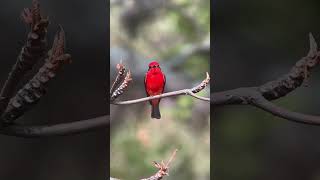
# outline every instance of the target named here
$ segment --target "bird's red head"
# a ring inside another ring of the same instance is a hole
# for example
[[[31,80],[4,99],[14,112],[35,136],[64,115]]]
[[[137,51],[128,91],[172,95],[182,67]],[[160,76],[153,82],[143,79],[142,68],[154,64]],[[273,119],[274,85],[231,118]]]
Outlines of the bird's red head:
[[[151,68],[160,67],[159,63],[157,61],[153,61],[149,63],[149,68]]]

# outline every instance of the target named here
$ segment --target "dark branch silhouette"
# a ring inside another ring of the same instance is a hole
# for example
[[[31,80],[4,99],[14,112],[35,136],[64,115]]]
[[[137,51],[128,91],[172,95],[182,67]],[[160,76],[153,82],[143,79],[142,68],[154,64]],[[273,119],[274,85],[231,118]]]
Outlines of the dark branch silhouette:
[[[110,116],[108,115],[104,115],[106,116],[102,116],[85,120],[76,121],[51,125],[36,126],[14,125],[7,126],[0,129],[0,133],[5,135],[21,137],[28,138],[40,137],[51,136],[60,136],[71,135],[86,132],[88,131],[97,129],[106,128],[109,123],[109,120]]]
[[[318,65],[320,61],[320,53],[318,50],[317,44],[314,38],[310,32],[309,36],[310,42],[310,49],[308,55],[299,60],[292,68],[290,72],[284,75],[278,79],[266,83],[260,86],[254,87],[247,87],[230,90],[219,92],[211,93],[210,100],[211,105],[216,106],[233,105],[237,104],[252,105],[257,107],[263,110],[271,113],[276,116],[295,122],[316,125],[320,125],[320,116],[307,115],[295,112],[290,111],[284,108],[279,107],[271,102],[270,101],[283,97],[302,85],[310,75],[312,69]]]
[[[64,54],[65,35],[63,30],[61,28],[55,38],[51,51],[48,53],[49,57],[45,61],[44,65],[40,68],[38,72],[24,87],[19,90],[16,94],[10,101],[7,107],[2,116],[3,121],[7,124],[11,123],[25,113],[27,110],[32,108],[40,99],[46,92],[47,87],[50,80],[54,78],[57,72],[61,67],[62,65],[71,61],[71,56],[68,54]]]
[[[47,19],[43,19],[40,14],[40,8],[38,0],[33,0],[31,9],[27,8],[22,12],[21,16],[24,23],[30,26],[30,31],[27,38],[26,44],[22,48],[18,57],[16,63],[13,67],[4,85],[1,90],[0,97],[0,114],[2,114],[5,110],[9,102],[11,97],[13,96],[19,82],[26,73],[45,55],[47,46],[47,27],[49,23]]]
[[[38,0],[32,0],[32,8],[25,8],[21,15],[23,22],[30,26],[30,31],[27,37],[27,40],[20,53],[15,64],[10,72],[6,81],[0,92],[0,119],[1,125],[0,130],[0,134],[22,137],[38,137],[47,136],[68,135],[106,127],[109,123],[109,115],[100,116],[95,118],[65,123],[48,125],[39,125],[27,126],[15,123],[14,121],[23,116],[27,111],[35,106],[40,99],[46,92],[48,88],[48,84],[56,75],[59,69],[66,63],[71,62],[71,55],[65,53],[65,34],[62,28],[56,33],[52,48],[47,54],[47,42],[46,38],[49,21],[41,16],[40,7]],[[20,89],[17,89],[19,83],[29,70],[31,70],[37,62],[44,59],[43,65],[39,68],[37,73]]]

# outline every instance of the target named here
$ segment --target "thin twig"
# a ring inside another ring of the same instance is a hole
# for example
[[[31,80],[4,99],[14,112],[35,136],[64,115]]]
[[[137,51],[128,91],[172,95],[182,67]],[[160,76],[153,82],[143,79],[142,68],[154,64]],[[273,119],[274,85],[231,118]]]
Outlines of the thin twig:
[[[175,157],[178,150],[179,149],[175,149],[175,150],[172,154],[169,160],[167,161],[166,166],[167,167],[169,167],[171,163]]]
[[[159,95],[147,97],[133,100],[121,101],[110,102],[112,103],[110,104],[119,105],[126,105],[139,103],[147,101],[154,99],[164,98],[169,97],[181,95],[189,95],[204,101],[210,102],[210,99],[208,98],[198,96],[193,93],[192,93],[191,89],[184,89],[182,90],[181,90],[165,93]]]
[[[163,161],[160,163],[158,163],[154,161],[154,166],[160,170],[154,175],[150,177],[142,179],[140,180],[161,180],[164,176],[169,175],[168,173],[170,166],[171,162],[172,162],[176,155],[176,153],[178,150],[179,149],[175,149],[174,151],[167,162],[168,163],[164,163]]]
[[[251,101],[251,105],[252,104],[257,107],[276,116],[296,122],[301,123],[313,125],[320,125],[320,116],[307,115],[305,114],[294,112],[288,110],[284,108],[280,107],[269,101],[264,98],[265,97],[260,96],[260,97],[255,99]]]

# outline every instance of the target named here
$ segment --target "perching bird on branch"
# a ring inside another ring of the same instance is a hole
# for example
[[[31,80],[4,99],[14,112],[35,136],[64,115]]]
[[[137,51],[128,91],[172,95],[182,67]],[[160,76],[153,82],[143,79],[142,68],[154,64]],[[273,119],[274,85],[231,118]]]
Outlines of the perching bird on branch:
[[[161,94],[164,92],[165,82],[166,84],[166,79],[164,74],[161,70],[159,63],[155,61],[154,61],[150,63],[149,64],[149,68],[145,76],[145,81],[144,79],[145,87],[145,88],[147,96],[153,96]],[[161,116],[159,108],[160,98],[158,99],[149,100],[152,107],[151,112],[151,118],[161,119]]]

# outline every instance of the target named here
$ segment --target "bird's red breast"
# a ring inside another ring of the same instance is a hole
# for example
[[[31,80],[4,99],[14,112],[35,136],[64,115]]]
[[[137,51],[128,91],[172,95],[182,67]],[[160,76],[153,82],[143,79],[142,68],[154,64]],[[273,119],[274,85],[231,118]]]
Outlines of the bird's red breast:
[[[146,74],[145,77],[145,86],[146,92],[148,96],[152,96],[162,94],[164,90],[165,84],[166,81],[165,76],[161,70],[161,69],[158,62],[154,61],[149,64],[149,69]],[[152,100],[152,104],[158,104],[160,100],[161,99],[154,99],[156,100]]]

